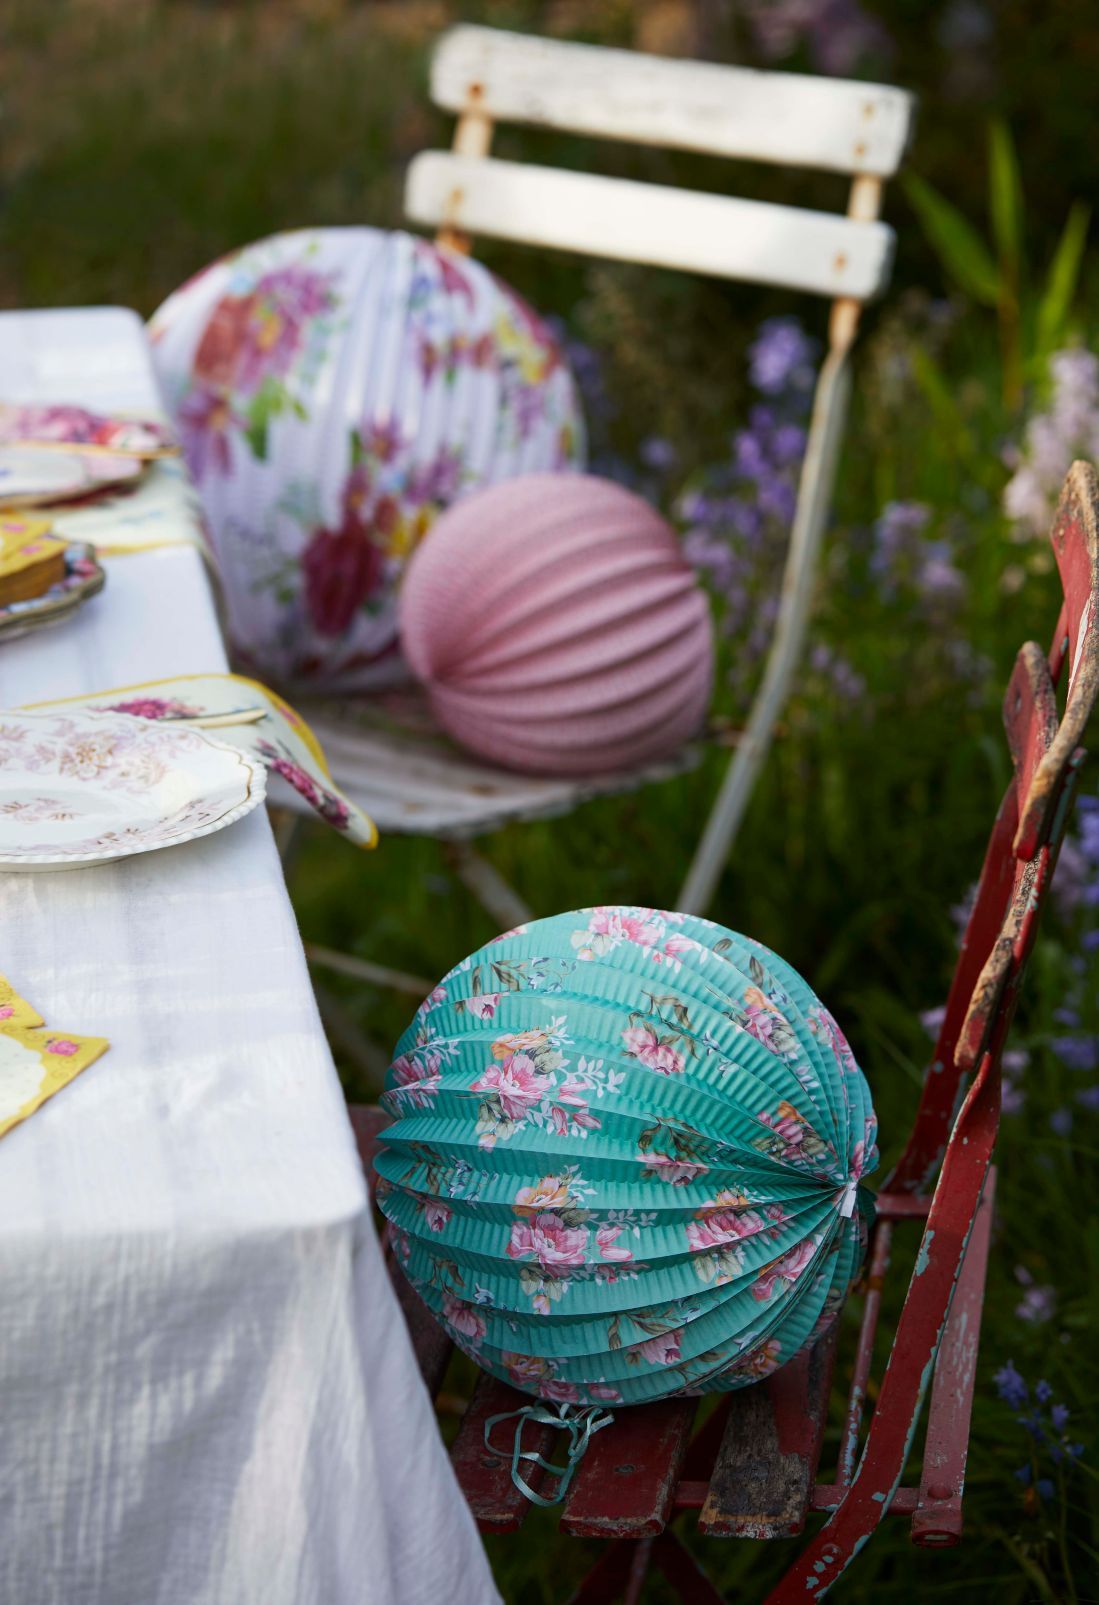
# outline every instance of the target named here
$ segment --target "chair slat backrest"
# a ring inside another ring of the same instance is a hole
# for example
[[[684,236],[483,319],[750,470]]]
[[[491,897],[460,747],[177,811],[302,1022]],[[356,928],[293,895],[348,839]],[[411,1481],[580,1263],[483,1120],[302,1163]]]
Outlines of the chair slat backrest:
[[[890,87],[679,61],[462,25],[443,36],[433,58],[431,88],[436,103],[460,116],[452,153],[424,152],[410,164],[404,208],[412,221],[441,229],[451,245],[475,233],[553,248],[863,301],[884,289],[892,263],[893,232],[875,220],[880,181],[896,171],[909,137],[914,102],[908,93]],[[846,173],[871,185],[875,203],[846,216],[491,159],[488,152],[494,122],[507,121],[732,157]]]
[[[897,1190],[918,1190],[927,1184],[940,1162],[965,1077],[1006,1029],[1006,993],[1025,961],[1023,935],[1032,931],[1040,853],[1047,849],[1055,863],[1081,739],[1099,687],[1099,480],[1091,466],[1077,462],[1066,479],[1051,536],[1062,580],[1063,604],[1049,657],[1033,642],[1021,648],[1004,698],[1003,716],[1014,772],[994,824],[913,1133],[888,1186]],[[1066,664],[1072,665],[1064,715],[1058,713],[1053,670],[1061,675]]]
[[[712,898],[789,692],[802,651],[849,391],[848,360],[863,303],[884,289],[892,267],[893,232],[878,221],[884,180],[898,168],[910,137],[915,101],[897,88],[683,61],[520,36],[485,28],[458,27],[444,36],[435,50],[431,83],[435,102],[458,115],[451,153],[423,152],[409,167],[405,209],[413,221],[435,228],[439,245],[468,252],[473,234],[778,287],[831,298],[827,352],[817,384],[771,648],[757,695],[675,903],[683,912],[704,913]],[[767,163],[838,172],[851,178],[846,215],[496,160],[489,153],[497,120]]]
[[[475,109],[497,120],[776,164],[889,177],[897,171],[910,136],[914,102],[912,95],[893,87],[655,57],[634,52],[528,37],[476,26],[460,26],[443,36],[432,60],[431,93],[436,105],[458,114]]]
[[[918,1255],[856,1474],[840,1506],[784,1579],[784,1597],[796,1598],[799,1585],[822,1597],[876,1527],[900,1481],[991,1166],[1000,1115],[1001,1058],[1020,985],[1049,891],[1083,753],[1077,744],[1097,699],[1099,580],[1095,536],[1099,523],[1099,481],[1091,467],[1077,463],[1066,481],[1052,536],[1065,595],[1050,658],[1031,643],[1019,652],[1003,712],[1016,773],[996,819],[934,1063],[928,1075],[913,1137],[886,1189],[913,1191],[926,1185],[967,1071],[974,1072],[947,1139]],[[1058,719],[1053,680],[1069,665],[1066,712]]]
[[[533,245],[783,287],[829,297],[871,298],[887,283],[893,255],[893,230],[879,222],[860,222],[842,216],[652,184],[442,152],[424,152],[411,161],[404,205],[411,220],[428,226],[459,224],[468,233],[517,240]]]

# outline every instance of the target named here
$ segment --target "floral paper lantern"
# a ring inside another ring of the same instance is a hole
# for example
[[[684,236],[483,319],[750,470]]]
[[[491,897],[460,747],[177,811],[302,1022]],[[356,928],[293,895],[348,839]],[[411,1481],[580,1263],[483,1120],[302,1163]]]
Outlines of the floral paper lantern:
[[[205,508],[226,593],[230,634],[241,658],[281,681],[364,688],[399,676],[394,592],[406,558],[441,509],[474,487],[528,471],[572,467],[581,457],[583,430],[572,379],[548,330],[516,294],[476,262],[406,234],[354,227],[274,235],[214,264],[168,298],[150,324],[154,362]]]
[[[834,1318],[861,1263],[872,1206],[860,1182],[877,1164],[876,1125],[867,1085],[835,1020],[798,974],[764,946],[703,919],[634,907],[603,907],[532,922],[487,945],[453,970],[425,1001],[398,1046],[383,1101],[393,1117],[376,1160],[380,1198],[405,1274],[457,1344],[494,1375],[546,1401],[580,1409],[739,1387],[771,1372],[820,1335]]]
[[[426,687],[434,715],[449,734],[478,755],[514,769],[558,775],[585,775],[634,766],[668,756],[697,734],[708,705],[714,671],[710,606],[670,527],[644,500],[614,483],[586,475],[530,474],[477,492],[443,514],[408,566],[400,597],[400,632],[407,662]]]

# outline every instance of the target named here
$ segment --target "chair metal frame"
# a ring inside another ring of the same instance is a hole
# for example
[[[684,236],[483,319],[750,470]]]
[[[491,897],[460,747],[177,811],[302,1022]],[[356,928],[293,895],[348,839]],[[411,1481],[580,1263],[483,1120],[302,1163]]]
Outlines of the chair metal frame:
[[[804,642],[850,388],[849,359],[864,302],[884,290],[893,260],[893,231],[878,220],[885,180],[896,172],[909,142],[915,99],[893,87],[658,58],[633,52],[533,38],[475,26],[458,26],[443,35],[434,53],[430,85],[434,103],[457,116],[451,152],[421,152],[409,166],[405,209],[411,221],[437,229],[438,244],[469,252],[472,234],[795,289],[831,300],[827,352],[818,378],[772,645],[759,691],[703,831],[676,906],[702,913],[710,902],[794,679]],[[386,829],[448,839],[452,866],[502,928],[531,917],[523,898],[467,842],[510,819],[535,819],[571,809],[592,795],[627,790],[681,771],[691,758],[581,783],[520,777],[411,742],[374,710],[329,703],[306,710],[342,785]],[[499,121],[773,164],[832,171],[851,178],[846,216],[493,159],[489,151]],[[367,981],[400,980],[378,965],[340,959]],[[327,965],[331,956],[315,947],[312,962]],[[405,778],[415,795],[396,796]]]
[[[1066,481],[1051,535],[1064,598],[1048,655],[1031,641],[1019,651],[1002,709],[1014,773],[995,820],[911,1136],[880,1194],[861,1285],[862,1313],[846,1396],[838,1462],[832,1477],[817,1477],[840,1325],[765,1380],[728,1396],[692,1436],[697,1400],[681,1397],[619,1411],[615,1423],[593,1439],[572,1484],[561,1520],[566,1533],[610,1540],[572,1600],[590,1605],[621,1598],[636,1605],[650,1564],[661,1570],[683,1601],[720,1605],[721,1597],[668,1525],[677,1512],[697,1510],[699,1532],[710,1536],[787,1537],[800,1533],[814,1511],[828,1517],[766,1600],[771,1605],[823,1598],[887,1515],[908,1517],[913,1544],[944,1547],[960,1541],[965,1471],[996,1178],[992,1157],[999,1122],[1002,1052],[1073,802],[1085,728],[1099,695],[1099,479],[1091,466],[1077,462]],[[484,1455],[483,1428],[488,1417],[517,1408],[523,1397],[490,1377],[479,1379],[451,1454],[472,1510],[486,1531],[518,1528],[528,1508],[502,1463]],[[872,1351],[897,1229],[922,1224],[922,1234],[889,1355],[876,1389],[872,1383]],[[426,1382],[434,1395],[448,1363],[450,1344],[390,1259],[394,1280]],[[351,1116],[366,1166],[386,1118],[373,1108],[352,1108]],[[901,1483],[928,1390],[928,1418],[918,1482]],[[1058,713],[1057,683],[1064,689],[1064,712]]]

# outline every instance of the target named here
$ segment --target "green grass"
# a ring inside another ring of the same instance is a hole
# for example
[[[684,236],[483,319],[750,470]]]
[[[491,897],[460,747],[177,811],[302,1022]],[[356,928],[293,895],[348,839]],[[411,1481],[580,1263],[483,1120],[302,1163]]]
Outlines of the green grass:
[[[953,411],[934,408],[912,374],[911,352],[933,339],[921,306],[898,297],[871,318],[859,355],[859,394],[848,435],[814,636],[843,651],[869,687],[859,706],[840,705],[811,674],[803,678],[721,886],[714,916],[773,945],[804,972],[844,1023],[875,1092],[886,1168],[902,1147],[930,1046],[917,1014],[942,999],[954,959],[953,906],[975,878],[992,815],[1009,771],[997,701],[1019,643],[1049,635],[1055,587],[1039,550],[1011,547],[999,509],[1002,446],[1019,424],[1002,410],[994,328],[965,309],[937,349]],[[20,305],[119,300],[146,312],[202,263],[246,239],[296,223],[397,222],[403,163],[442,129],[426,107],[424,38],[444,6],[205,6],[177,3],[42,5],[15,0],[11,12],[0,165],[0,301]],[[1003,1603],[1099,1598],[1095,1334],[1099,1312],[1099,1116],[1079,1111],[1069,1138],[1055,1136],[1048,1118],[1083,1083],[1049,1051],[1080,931],[1050,921],[1028,979],[1019,1036],[1032,1047],[1025,1114],[1005,1119],[999,1153],[1001,1176],[969,1466],[966,1541],[954,1552],[913,1552],[902,1520],[885,1524],[838,1597],[866,1602],[996,1595]],[[485,256],[543,309],[562,314],[606,352],[620,451],[655,431],[677,440],[688,466],[717,456],[744,403],[743,349],[769,298],[658,275],[493,249]],[[723,761],[714,753],[697,774],[628,798],[591,804],[565,820],[501,831],[486,850],[540,914],[596,902],[671,903]],[[295,863],[291,886],[304,936],[428,975],[439,974],[493,932],[428,841],[386,839],[377,854],[356,856],[331,834],[314,830]],[[886,499],[919,498],[934,509],[934,534],[950,534],[970,585],[962,612],[936,623],[919,614],[911,597],[885,602],[867,574],[867,531]],[[993,1391],[991,1373],[1011,1357],[1031,1381],[1043,1375],[1070,1407],[1085,1460],[1046,1508],[1029,1505],[1012,1473],[1027,1458],[1027,1437]],[[557,1539],[554,1517],[536,1513],[520,1538],[492,1541],[493,1564],[512,1605],[556,1600],[591,1548]],[[704,1559],[731,1599],[758,1600],[790,1556],[790,1545],[708,1544]],[[351,1018],[389,1045],[409,1012],[400,1000],[325,978]],[[1054,1319],[1034,1326],[1017,1320],[1017,1266],[1058,1291]],[[975,684],[961,685],[948,660],[954,638],[967,638],[991,665]],[[709,169],[654,157],[629,169],[688,182]],[[525,23],[545,8],[492,6],[493,21]],[[1006,565],[1031,565],[1019,591],[1000,587]],[[558,141],[555,155],[592,164],[591,150]],[[959,150],[983,137],[955,112]],[[1095,1030],[1095,966],[1081,982]],[[372,1093],[363,1073],[344,1065],[353,1095]],[[620,7],[607,7],[611,35],[628,37]]]

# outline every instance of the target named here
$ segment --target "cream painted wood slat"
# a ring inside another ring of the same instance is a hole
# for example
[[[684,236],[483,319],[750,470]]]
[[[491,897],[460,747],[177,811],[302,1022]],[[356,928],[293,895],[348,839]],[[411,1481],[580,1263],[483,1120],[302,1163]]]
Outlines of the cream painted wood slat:
[[[438,105],[457,114],[476,110],[497,121],[523,123],[617,139],[800,167],[890,176],[898,169],[910,135],[915,104],[913,95],[891,86],[661,58],[638,53],[517,35],[489,28],[462,25],[444,35],[433,56],[430,93]]]
[[[478,160],[443,152],[424,152],[412,160],[408,175],[404,208],[412,221],[552,248],[778,286],[833,297],[867,300],[885,286],[891,266],[894,236],[888,225],[756,201],[489,159]]]
[[[424,702],[417,693],[389,693],[370,700],[307,699],[296,704],[323,747],[334,779],[375,821],[381,832],[432,836],[455,841],[477,836],[513,820],[532,820],[569,812],[587,799],[628,791],[654,781],[670,778],[696,765],[701,753],[697,747],[682,749],[672,759],[627,772],[574,779],[515,774],[460,751],[433,724]],[[271,785],[271,797],[281,807],[308,814],[308,806],[288,787]]]

